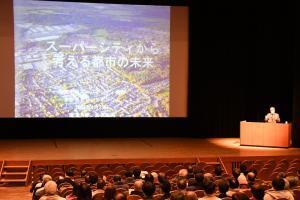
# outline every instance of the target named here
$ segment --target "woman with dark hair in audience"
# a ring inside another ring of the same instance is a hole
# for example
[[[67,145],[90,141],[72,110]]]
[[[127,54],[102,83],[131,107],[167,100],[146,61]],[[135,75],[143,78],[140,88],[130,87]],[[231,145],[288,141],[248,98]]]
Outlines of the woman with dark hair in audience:
[[[216,184],[212,181],[207,181],[209,182],[205,182],[204,186],[205,196],[199,199],[202,200],[219,200],[221,199],[217,197],[216,194]]]
[[[107,186],[104,192],[104,200],[115,200],[116,190],[116,188],[114,186],[110,185],[111,186]]]
[[[232,173],[233,177],[237,180],[240,175],[241,172],[240,169],[236,168],[234,169],[233,169]]]
[[[204,190],[204,175],[202,172],[200,173],[195,174],[195,178],[196,184],[194,185],[194,189],[197,190]]]
[[[129,170],[124,173],[125,178],[125,182],[129,184],[135,183],[133,182],[136,180],[134,180],[132,172]]]
[[[92,200],[92,192],[90,187],[89,184],[85,183],[81,183],[78,190],[78,196],[77,200]]]
[[[262,200],[264,199],[265,191],[264,187],[262,185],[258,184],[253,184],[251,187],[251,192],[253,196],[253,198],[251,199],[256,200]]]
[[[228,195],[226,196],[232,197],[233,194],[237,192],[239,192],[239,184],[237,180],[233,178],[229,178],[228,180],[229,184],[229,190],[226,194]]]
[[[166,181],[167,181],[167,179],[165,173],[160,172],[158,175],[158,180],[161,184]]]
[[[142,188],[145,195],[145,198],[143,198],[147,200],[151,200],[153,199],[153,195],[155,192],[155,185],[151,182],[149,181],[144,183]]]
[[[154,178],[152,174],[145,174],[144,181],[147,182],[152,182],[153,183],[154,182]]]
[[[222,179],[222,176],[223,170],[220,165],[217,165],[214,170],[215,179],[218,180],[218,179]]]
[[[229,189],[229,185],[227,181],[223,179],[221,180],[219,180],[218,183],[219,193],[218,197],[221,198],[229,197],[227,195],[227,193]]]
[[[138,167],[137,167],[133,169],[133,175],[134,179],[141,179],[141,169]]]
[[[165,180],[165,181],[161,183],[161,188],[163,195],[161,198],[161,200],[170,199],[171,193],[170,194],[171,189],[171,185],[169,181],[167,180]]]
[[[89,182],[88,182],[91,189],[93,191],[97,190],[98,175],[94,173],[90,173],[88,177],[89,177]]]

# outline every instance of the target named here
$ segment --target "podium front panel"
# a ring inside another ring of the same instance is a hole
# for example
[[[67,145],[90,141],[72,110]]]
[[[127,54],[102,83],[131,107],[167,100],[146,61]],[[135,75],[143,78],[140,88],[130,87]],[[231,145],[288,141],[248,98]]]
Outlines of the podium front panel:
[[[240,144],[243,145],[259,146],[280,147],[289,147],[290,145],[291,131],[291,124],[275,123],[250,122],[247,122],[243,121],[241,122],[240,123]]]

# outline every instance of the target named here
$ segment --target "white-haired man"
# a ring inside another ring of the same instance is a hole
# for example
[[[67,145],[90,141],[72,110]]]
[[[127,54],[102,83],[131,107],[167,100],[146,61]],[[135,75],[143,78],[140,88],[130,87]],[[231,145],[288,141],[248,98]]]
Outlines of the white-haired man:
[[[52,180],[52,177],[50,175],[46,174],[44,176],[43,174],[42,181],[42,182],[36,185],[34,194],[37,199],[38,199],[45,194],[44,187],[47,182]]]
[[[268,113],[265,117],[265,121],[271,123],[276,123],[280,122],[280,118],[278,113],[275,112],[275,107],[270,107],[270,113]]]
[[[44,187],[45,191],[45,195],[40,198],[40,200],[66,200],[66,199],[58,195],[57,194],[57,184],[53,181],[48,181],[45,185]]]

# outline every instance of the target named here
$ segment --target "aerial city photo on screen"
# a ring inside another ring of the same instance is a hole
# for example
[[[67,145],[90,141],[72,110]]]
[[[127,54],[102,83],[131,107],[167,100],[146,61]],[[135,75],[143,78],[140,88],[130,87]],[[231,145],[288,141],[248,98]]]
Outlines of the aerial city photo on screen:
[[[170,7],[166,6],[132,5],[67,2],[21,0],[14,0],[15,62],[15,117],[165,117],[169,116],[170,28]]]

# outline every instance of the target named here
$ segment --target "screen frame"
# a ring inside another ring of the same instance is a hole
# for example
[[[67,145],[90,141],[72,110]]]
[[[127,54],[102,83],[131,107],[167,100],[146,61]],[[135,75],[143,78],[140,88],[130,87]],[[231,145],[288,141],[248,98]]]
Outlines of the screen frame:
[[[105,133],[99,135],[98,131],[110,132],[111,131],[118,133],[122,130],[132,133],[129,135],[134,135],[143,131],[143,135],[162,135],[156,131],[162,131],[166,132],[165,136],[169,134],[174,135],[169,130],[177,130],[179,131],[185,129],[191,120],[190,112],[191,108],[189,103],[190,99],[190,90],[189,85],[191,80],[188,78],[190,71],[189,62],[190,64],[190,54],[188,53],[190,50],[190,20],[189,15],[190,5],[190,1],[166,1],[162,2],[152,1],[137,1],[69,1],[73,2],[110,3],[116,3],[142,5],[163,5],[184,7],[187,11],[187,31],[186,35],[187,39],[187,62],[188,62],[186,74],[186,101],[182,103],[186,103],[186,116],[180,117],[152,118],[143,118],[145,117],[135,118],[131,117],[127,118],[48,118],[15,118],[11,117],[6,114],[0,116],[0,130],[6,134],[0,134],[0,137],[8,138],[16,136],[19,137],[31,138],[42,137],[71,137],[78,134],[86,133],[85,136],[89,136],[106,137]],[[5,0],[1,2],[1,8],[8,11],[1,13],[1,24],[3,24],[6,29],[1,29],[0,39],[11,47],[8,49],[1,49],[0,55],[3,61],[2,66],[14,65],[14,60],[3,59],[11,55],[14,51],[13,26],[14,25],[8,22],[13,21],[13,1]],[[0,66],[0,75],[5,74],[6,79],[0,79],[0,90],[3,91],[2,85],[7,85],[7,77],[14,77],[14,72],[9,74],[5,72],[5,68]],[[14,101],[10,101],[4,102],[0,97],[0,112],[3,112],[8,106],[14,104]],[[15,92],[13,83],[13,90],[7,91],[7,96],[14,96]],[[23,132],[29,132],[26,134]]]

